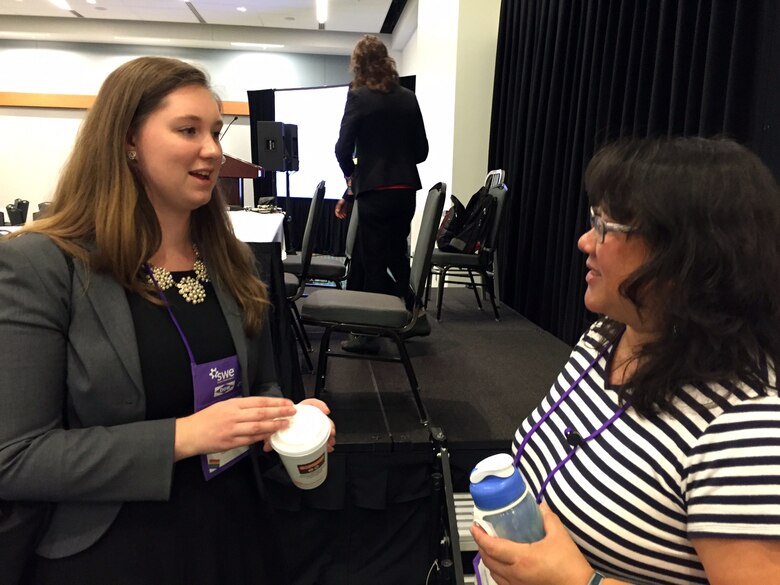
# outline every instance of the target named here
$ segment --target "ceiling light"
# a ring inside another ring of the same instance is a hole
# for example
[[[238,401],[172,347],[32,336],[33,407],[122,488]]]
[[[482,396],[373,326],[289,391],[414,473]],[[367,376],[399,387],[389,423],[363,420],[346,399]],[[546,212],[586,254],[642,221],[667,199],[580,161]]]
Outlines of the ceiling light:
[[[51,37],[50,33],[29,32],[9,31],[4,31],[0,30],[0,38],[9,38],[32,39],[41,39]]]
[[[61,9],[70,11],[71,9],[70,5],[68,4],[67,0],[49,0],[50,3],[56,7]]]
[[[241,6],[236,8],[237,10],[238,11],[243,13],[247,11],[246,7]]]
[[[247,48],[258,48],[262,49],[277,48],[282,48],[285,46],[282,44],[270,44],[262,43],[240,42],[231,42],[232,47],[233,46]]]
[[[97,0],[86,0],[86,3],[91,5],[95,5],[97,2]]]
[[[328,17],[328,0],[316,0],[316,18],[319,24],[323,25],[327,21]]]
[[[155,44],[162,43],[170,43],[172,39],[168,38],[140,37],[136,36],[113,36],[114,40],[142,44],[147,44],[151,43]]]

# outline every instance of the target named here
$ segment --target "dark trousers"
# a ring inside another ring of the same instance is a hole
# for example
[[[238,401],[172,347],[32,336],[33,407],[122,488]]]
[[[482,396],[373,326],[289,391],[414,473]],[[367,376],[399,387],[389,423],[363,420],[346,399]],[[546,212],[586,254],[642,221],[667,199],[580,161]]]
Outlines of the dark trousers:
[[[416,204],[416,191],[411,189],[387,189],[362,192],[357,196],[359,201],[359,219],[350,275],[347,285],[347,289],[393,295],[408,299],[410,268],[407,241]]]

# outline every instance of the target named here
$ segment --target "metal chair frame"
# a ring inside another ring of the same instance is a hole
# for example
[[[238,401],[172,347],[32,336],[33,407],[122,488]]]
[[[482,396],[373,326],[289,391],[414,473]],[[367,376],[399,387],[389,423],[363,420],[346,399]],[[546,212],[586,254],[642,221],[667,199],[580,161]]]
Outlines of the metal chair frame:
[[[303,325],[296,303],[304,294],[313,252],[314,242],[322,211],[322,203],[325,193],[325,181],[320,181],[316,188],[311,201],[304,233],[301,252],[302,258],[300,273],[294,275],[298,282],[298,286],[294,294],[287,297],[287,303],[293,316],[292,323],[293,331],[304,356],[308,370],[313,372],[313,365],[309,355],[313,350]]]
[[[402,363],[405,369],[418,413],[423,424],[428,424],[428,415],[420,396],[420,387],[405,346],[404,334],[413,328],[423,303],[422,295],[430,266],[438,220],[441,214],[446,194],[446,184],[440,182],[429,191],[421,224],[411,268],[410,293],[414,300],[412,308],[407,312],[403,300],[391,295],[332,289],[314,291],[304,301],[301,313],[301,320],[304,324],[324,327],[320,345],[314,392],[315,397],[319,397],[326,385],[328,358],[341,358]],[[339,300],[337,294],[357,308],[361,306],[371,309],[383,298],[408,314],[408,321],[401,326],[388,326],[384,324],[323,319],[313,316],[317,312],[314,307],[309,311],[311,305],[326,306]],[[393,341],[398,351],[398,356],[358,354],[335,351],[330,348],[330,341],[333,331],[339,331],[387,337]]]
[[[497,198],[496,214],[484,246],[475,254],[443,253],[436,249],[432,256],[425,298],[427,307],[434,276],[438,277],[436,316],[438,322],[441,318],[441,311],[444,294],[445,284],[457,284],[469,286],[474,292],[479,310],[484,310],[478,288],[489,294],[495,320],[499,321],[500,317],[496,300],[496,259],[503,221],[507,192],[506,186],[501,184],[490,188],[489,193]],[[477,282],[474,277],[475,273],[481,276],[481,282]]]

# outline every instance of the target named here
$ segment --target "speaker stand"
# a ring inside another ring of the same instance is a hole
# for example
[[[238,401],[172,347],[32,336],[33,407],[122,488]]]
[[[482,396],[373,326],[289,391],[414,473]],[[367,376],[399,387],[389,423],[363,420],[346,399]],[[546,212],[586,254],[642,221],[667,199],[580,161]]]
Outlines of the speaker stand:
[[[285,249],[287,254],[289,255],[296,254],[295,249],[292,244],[291,231],[292,218],[290,212],[290,184],[289,171],[285,171],[286,181],[285,208],[285,220],[283,225],[283,229],[285,241]]]

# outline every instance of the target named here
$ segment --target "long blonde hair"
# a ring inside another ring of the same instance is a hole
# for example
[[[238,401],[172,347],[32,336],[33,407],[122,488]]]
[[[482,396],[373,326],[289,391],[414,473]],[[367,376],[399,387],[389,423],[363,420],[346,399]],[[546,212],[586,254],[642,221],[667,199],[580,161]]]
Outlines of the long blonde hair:
[[[63,250],[82,261],[93,271],[111,273],[123,287],[139,294],[151,302],[160,302],[153,288],[140,277],[143,265],[159,247],[162,238],[158,220],[140,179],[126,155],[126,142],[174,90],[187,86],[200,86],[212,91],[206,73],[195,67],[173,58],[143,57],[128,62],[113,71],[105,80],[79,131],[73,150],[63,168],[52,202],[45,216],[15,233],[35,232],[47,235]],[[252,336],[259,332],[268,302],[266,286],[254,276],[253,257],[248,247],[235,237],[224,200],[216,187],[210,201],[192,213],[191,236],[217,279],[230,290],[243,310],[245,331]]]

